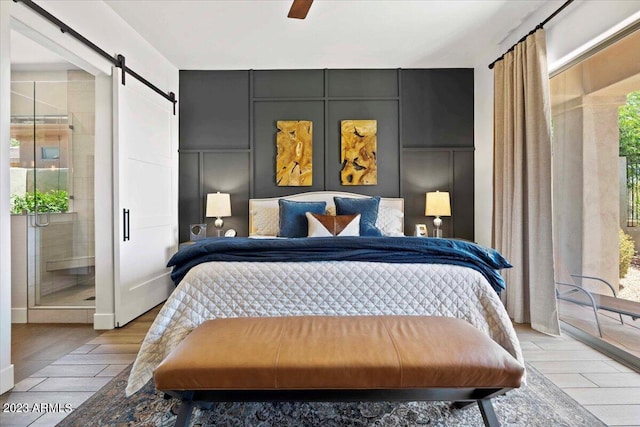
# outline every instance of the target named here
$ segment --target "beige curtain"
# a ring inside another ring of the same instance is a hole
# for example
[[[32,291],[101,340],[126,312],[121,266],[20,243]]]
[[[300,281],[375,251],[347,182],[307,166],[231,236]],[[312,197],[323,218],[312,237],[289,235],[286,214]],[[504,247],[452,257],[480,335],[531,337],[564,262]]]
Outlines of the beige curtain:
[[[493,244],[515,267],[503,271],[507,285],[504,297],[509,315],[518,323],[531,323],[532,328],[548,334],[559,334],[559,324],[554,282],[552,219],[551,142],[549,82],[546,57],[545,31],[540,29],[520,43],[494,66],[494,193]]]

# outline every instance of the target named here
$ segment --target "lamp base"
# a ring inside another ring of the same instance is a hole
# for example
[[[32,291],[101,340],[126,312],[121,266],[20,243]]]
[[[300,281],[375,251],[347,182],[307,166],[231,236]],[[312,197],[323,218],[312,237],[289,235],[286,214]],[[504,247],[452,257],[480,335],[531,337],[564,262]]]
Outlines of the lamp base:
[[[219,217],[218,216],[214,222],[214,225],[217,230],[217,237],[221,237],[221,233],[222,229],[224,223],[222,218]]]
[[[441,230],[442,221],[440,217],[436,217],[433,222],[434,222],[434,231],[433,231],[435,239],[436,238],[442,238],[442,228]]]

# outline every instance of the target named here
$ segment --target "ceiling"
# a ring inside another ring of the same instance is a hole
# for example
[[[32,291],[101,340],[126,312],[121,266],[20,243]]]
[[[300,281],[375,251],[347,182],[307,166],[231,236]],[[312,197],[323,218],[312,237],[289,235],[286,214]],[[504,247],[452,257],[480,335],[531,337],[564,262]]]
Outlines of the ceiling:
[[[286,18],[292,0],[167,0],[159,1],[137,0],[104,0],[109,6],[179,69],[281,69],[304,68],[366,68],[475,67],[491,53],[536,9],[544,7],[551,12],[562,4],[561,0],[315,0],[305,21]]]
[[[32,40],[18,31],[11,30],[11,65],[12,69],[17,70],[29,71],[36,70],[65,70],[75,69],[79,68],[70,63],[49,49]]]

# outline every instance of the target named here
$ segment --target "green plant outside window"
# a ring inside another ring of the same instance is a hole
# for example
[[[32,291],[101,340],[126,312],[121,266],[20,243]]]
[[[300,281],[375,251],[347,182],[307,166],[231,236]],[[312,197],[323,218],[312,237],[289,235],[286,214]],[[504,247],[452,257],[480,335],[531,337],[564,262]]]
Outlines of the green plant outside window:
[[[40,212],[63,213],[68,211],[69,204],[67,191],[61,190],[52,190],[44,193],[39,191],[27,193],[23,195],[11,195],[11,214],[21,214],[26,211],[28,213],[35,213],[37,204],[39,213]]]

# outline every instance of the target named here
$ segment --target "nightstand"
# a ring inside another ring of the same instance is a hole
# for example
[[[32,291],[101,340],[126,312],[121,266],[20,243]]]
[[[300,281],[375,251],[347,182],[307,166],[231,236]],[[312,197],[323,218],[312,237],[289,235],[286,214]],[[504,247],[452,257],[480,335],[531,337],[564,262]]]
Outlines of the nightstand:
[[[191,241],[187,241],[185,242],[181,242],[179,245],[179,250],[194,244],[197,242]]]

